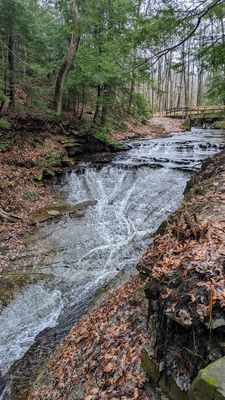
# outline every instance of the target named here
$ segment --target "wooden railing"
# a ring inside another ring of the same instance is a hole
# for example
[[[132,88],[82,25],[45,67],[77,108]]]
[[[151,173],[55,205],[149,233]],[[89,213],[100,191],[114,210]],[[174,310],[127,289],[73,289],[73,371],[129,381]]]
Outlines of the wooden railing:
[[[182,117],[184,118],[189,116],[192,117],[197,117],[201,118],[202,117],[206,117],[207,115],[218,116],[225,114],[225,105],[212,105],[210,106],[189,107],[173,108],[169,109],[165,111],[164,116],[171,117]]]

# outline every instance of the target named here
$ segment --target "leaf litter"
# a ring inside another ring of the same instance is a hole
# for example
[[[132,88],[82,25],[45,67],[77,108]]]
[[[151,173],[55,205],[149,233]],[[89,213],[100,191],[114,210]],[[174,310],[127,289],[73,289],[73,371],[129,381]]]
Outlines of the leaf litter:
[[[150,339],[152,356],[166,373],[175,380],[182,390],[189,390],[192,381],[200,369],[217,359],[225,355],[223,345],[225,334],[225,151],[205,162],[201,172],[193,178],[189,185],[189,189],[180,208],[169,217],[165,229],[155,237],[154,243],[138,264],[138,268],[145,276],[147,280],[145,291],[149,302],[148,320],[151,326]]]
[[[103,400],[133,399],[148,400],[150,395],[146,387],[146,377],[140,365],[140,354],[141,350],[148,340],[144,299],[140,296],[141,284],[136,275],[130,279],[128,283],[111,291],[107,299],[94,310],[82,318],[80,322],[72,328],[70,332],[50,358],[41,375],[34,386],[33,392],[28,400],[64,399]]]

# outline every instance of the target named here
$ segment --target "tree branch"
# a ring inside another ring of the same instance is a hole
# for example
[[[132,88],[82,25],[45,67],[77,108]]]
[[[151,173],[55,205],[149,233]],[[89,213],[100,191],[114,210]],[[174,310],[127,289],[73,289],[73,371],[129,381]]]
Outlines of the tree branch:
[[[180,41],[174,45],[166,48],[145,59],[145,60],[136,65],[131,71],[132,72],[139,68],[151,60],[156,59],[151,65],[152,66],[162,57],[166,55],[170,52],[178,48],[194,35],[194,34],[198,29],[204,16],[210,12],[213,8],[221,4],[225,3],[225,0],[214,0],[199,16],[195,25],[195,26],[187,36]]]

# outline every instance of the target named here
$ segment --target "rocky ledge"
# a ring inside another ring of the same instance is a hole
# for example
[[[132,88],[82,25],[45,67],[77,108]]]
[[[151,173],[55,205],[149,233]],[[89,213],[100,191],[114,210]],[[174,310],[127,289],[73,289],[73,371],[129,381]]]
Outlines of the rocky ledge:
[[[188,186],[184,200],[180,208],[161,225],[152,245],[138,265],[139,272],[146,278],[145,292],[148,300],[148,313],[149,345],[142,350],[142,364],[154,381],[159,383],[172,399],[192,399],[196,400],[225,399],[224,375],[225,365],[225,312],[225,173],[225,152],[205,162],[201,172],[192,179]]]

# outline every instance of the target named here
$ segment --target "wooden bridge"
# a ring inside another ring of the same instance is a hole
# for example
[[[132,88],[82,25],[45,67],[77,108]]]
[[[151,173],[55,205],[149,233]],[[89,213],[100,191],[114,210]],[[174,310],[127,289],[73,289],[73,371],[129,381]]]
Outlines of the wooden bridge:
[[[225,119],[225,105],[215,105],[213,106],[204,106],[196,107],[172,108],[165,111],[164,116],[173,118],[177,118],[193,120],[199,119],[200,120],[208,120],[221,119]]]

